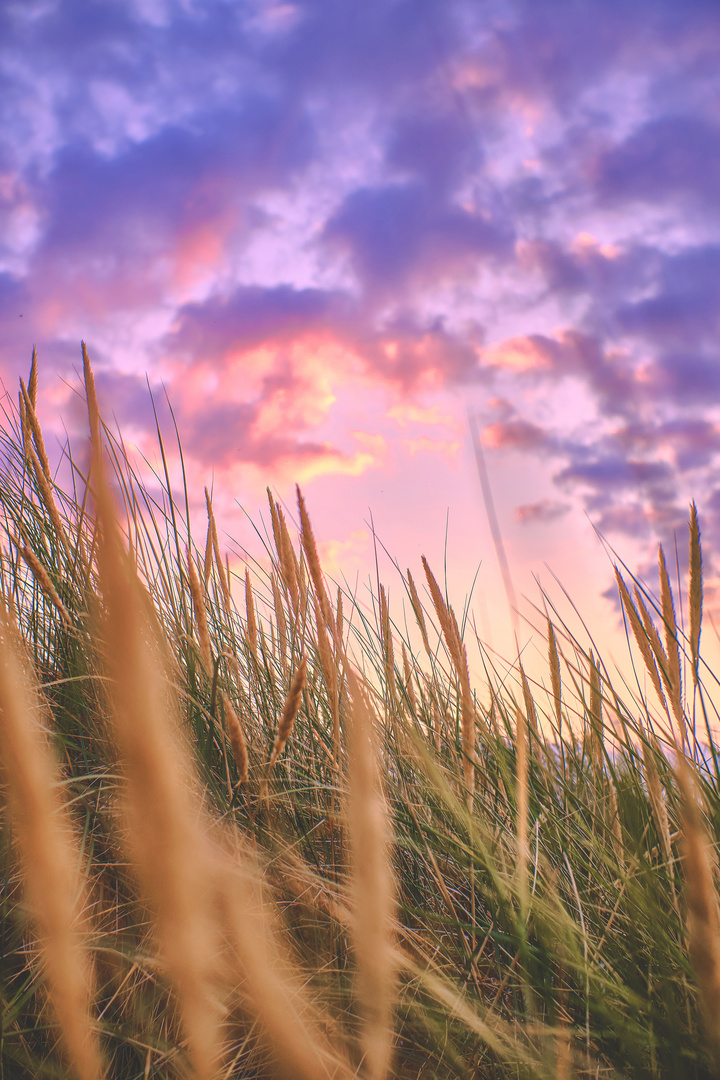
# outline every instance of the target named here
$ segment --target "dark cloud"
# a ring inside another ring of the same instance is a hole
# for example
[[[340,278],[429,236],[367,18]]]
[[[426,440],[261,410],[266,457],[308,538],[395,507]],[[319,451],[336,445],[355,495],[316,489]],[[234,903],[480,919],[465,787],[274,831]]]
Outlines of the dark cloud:
[[[676,351],[662,354],[650,367],[648,375],[652,390],[657,397],[682,405],[701,405],[708,408],[720,404],[720,351],[709,354]]]
[[[311,159],[311,129],[301,116],[287,112],[287,103],[267,98],[250,99],[239,110],[214,112],[211,116],[200,117],[192,127],[167,126],[155,135],[110,157],[98,153],[85,144],[72,145],[58,154],[55,167],[37,194],[48,222],[38,257],[57,252],[109,258],[133,251],[138,258],[176,238],[177,233],[205,220],[212,220],[239,196],[287,182],[294,171]]]
[[[679,197],[689,197],[717,208],[720,204],[720,125],[696,116],[662,116],[649,121],[631,134],[627,139],[598,158],[594,168],[594,180],[598,194],[605,202],[656,202]]]
[[[716,340],[720,329],[720,247],[717,243],[689,248],[675,255],[658,258],[653,293],[640,300],[619,306],[616,313],[617,322],[622,332],[640,336],[666,349],[670,345],[687,348],[688,344],[710,339]]]
[[[469,126],[463,113],[456,109],[432,115],[415,113],[399,117],[391,130],[386,149],[386,161],[389,168],[412,174],[439,195],[452,193],[466,177],[476,175],[482,166],[484,157],[476,135]]]
[[[562,485],[582,484],[590,486],[597,490],[613,492],[619,489],[633,489],[667,482],[673,475],[668,463],[636,460],[617,455],[598,458],[584,462],[577,462],[562,469],[556,476],[557,482]]]
[[[440,203],[430,189],[416,181],[371,188],[360,188],[347,197],[325,226],[324,240],[346,251],[361,282],[371,290],[401,289],[412,280],[421,282],[425,278],[442,277],[447,272],[470,266],[482,258],[496,259],[510,254],[512,235],[506,223],[490,220],[457,206]]]
[[[358,320],[355,305],[347,296],[339,292],[316,289],[298,289],[285,285],[269,288],[254,286],[239,287],[226,297],[212,297],[203,303],[187,303],[179,311],[173,331],[165,338],[164,347],[172,353],[186,354],[192,359],[211,358],[220,360],[226,351],[249,349],[263,343],[287,341],[312,331],[332,332],[335,327],[348,326]]]

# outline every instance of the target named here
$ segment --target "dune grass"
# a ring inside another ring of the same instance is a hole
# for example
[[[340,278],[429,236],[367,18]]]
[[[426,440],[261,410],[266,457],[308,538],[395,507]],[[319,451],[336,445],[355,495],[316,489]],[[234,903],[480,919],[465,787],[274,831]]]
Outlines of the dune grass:
[[[702,655],[702,560],[697,512],[691,508],[689,608],[683,623],[661,551],[657,599],[621,568],[618,583],[631,649],[649,697],[631,693],[547,606],[547,672],[537,683],[519,665],[502,675],[456,614],[427,563],[393,582],[393,612],[404,610],[413,630],[392,620],[387,585],[367,603],[329,585],[320,565],[308,509],[299,491],[297,537],[270,493],[266,557],[240,580],[228,570],[209,494],[207,539],[198,549],[190,535],[188,491],[173,492],[160,430],[160,474],[140,473],[98,414],[92,372],[84,354],[91,451],[68,445],[55,481],[35,413],[37,367],[14,405],[8,401],[1,439],[0,753],[3,759],[0,914],[0,1077],[304,1077],[430,1078],[713,1077],[720,1066],[720,923],[715,856],[720,826],[719,774]]]

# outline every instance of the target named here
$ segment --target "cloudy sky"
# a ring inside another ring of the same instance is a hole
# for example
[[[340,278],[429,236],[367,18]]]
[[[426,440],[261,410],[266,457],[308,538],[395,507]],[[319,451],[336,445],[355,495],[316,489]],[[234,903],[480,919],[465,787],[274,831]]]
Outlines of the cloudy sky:
[[[468,430],[468,411],[477,418],[499,520],[519,593],[533,591],[532,573],[550,585],[547,563],[591,618],[616,618],[603,593],[612,577],[593,526],[635,567],[649,566],[658,540],[685,548],[688,500],[698,500],[708,555],[720,523],[718,448],[720,414],[720,6],[713,0],[205,0],[4,0],[0,7],[0,374],[13,392],[36,344],[42,364],[41,418],[59,433],[80,425],[76,393],[80,338],[87,341],[105,410],[140,449],[152,453],[148,385],[172,401],[199,506],[204,485],[214,483],[219,518],[240,545],[251,546],[251,530],[235,500],[255,516],[267,484],[291,504],[294,481],[302,483],[330,571],[364,575],[373,564],[369,520],[393,556],[416,569],[424,551],[441,571],[447,531],[448,574],[456,594],[466,595],[478,565],[478,628],[499,640],[506,613]]]

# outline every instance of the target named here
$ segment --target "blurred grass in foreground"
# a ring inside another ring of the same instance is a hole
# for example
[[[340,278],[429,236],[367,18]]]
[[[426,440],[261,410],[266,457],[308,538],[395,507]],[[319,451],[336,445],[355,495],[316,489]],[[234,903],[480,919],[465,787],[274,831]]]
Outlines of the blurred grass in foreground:
[[[486,678],[472,686],[462,629],[427,564],[403,578],[404,606],[421,646],[392,622],[384,586],[369,607],[326,585],[301,493],[299,539],[291,537],[281,507],[270,497],[269,573],[258,568],[232,587],[209,496],[207,544],[198,551],[189,538],[188,491],[172,492],[159,428],[163,473],[151,490],[98,416],[90,364],[83,354],[93,452],[89,475],[66,446],[66,488],[54,483],[35,413],[37,368],[5,417],[1,450],[0,752],[3,757],[0,1077],[370,1077],[712,1077],[720,1065],[720,924],[715,857],[720,819],[718,764],[700,647],[703,572],[697,514],[691,507],[687,636],[681,631],[662,550],[657,600],[626,572],[617,580],[632,649],[653,693],[648,700],[616,691],[604,664],[558,620],[547,622],[547,688],[532,684],[518,663],[512,681],[498,675],[478,642]]]

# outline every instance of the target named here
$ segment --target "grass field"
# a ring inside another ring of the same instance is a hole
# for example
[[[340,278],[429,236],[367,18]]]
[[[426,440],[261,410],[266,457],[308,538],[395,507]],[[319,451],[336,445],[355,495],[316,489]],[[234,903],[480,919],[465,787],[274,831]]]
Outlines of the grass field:
[[[615,687],[601,659],[556,617],[547,620],[547,672],[532,681],[519,665],[501,676],[424,563],[394,584],[393,611],[405,610],[412,631],[392,621],[385,587],[362,605],[324,579],[305,503],[299,495],[300,536],[292,535],[280,506],[269,496],[267,561],[232,582],[209,497],[207,543],[190,539],[188,491],[172,492],[167,469],[145,482],[98,414],[90,365],[84,360],[92,454],[69,445],[55,483],[36,416],[37,370],[7,412],[1,435],[0,753],[3,761],[0,1077],[324,1078],[713,1077],[720,1067],[720,932],[715,854],[720,828],[720,782],[708,685],[716,680],[701,659],[702,565],[697,514],[691,507],[688,607],[681,620],[661,551],[657,599],[625,572],[617,581],[634,661],[650,689],[648,700]]]

